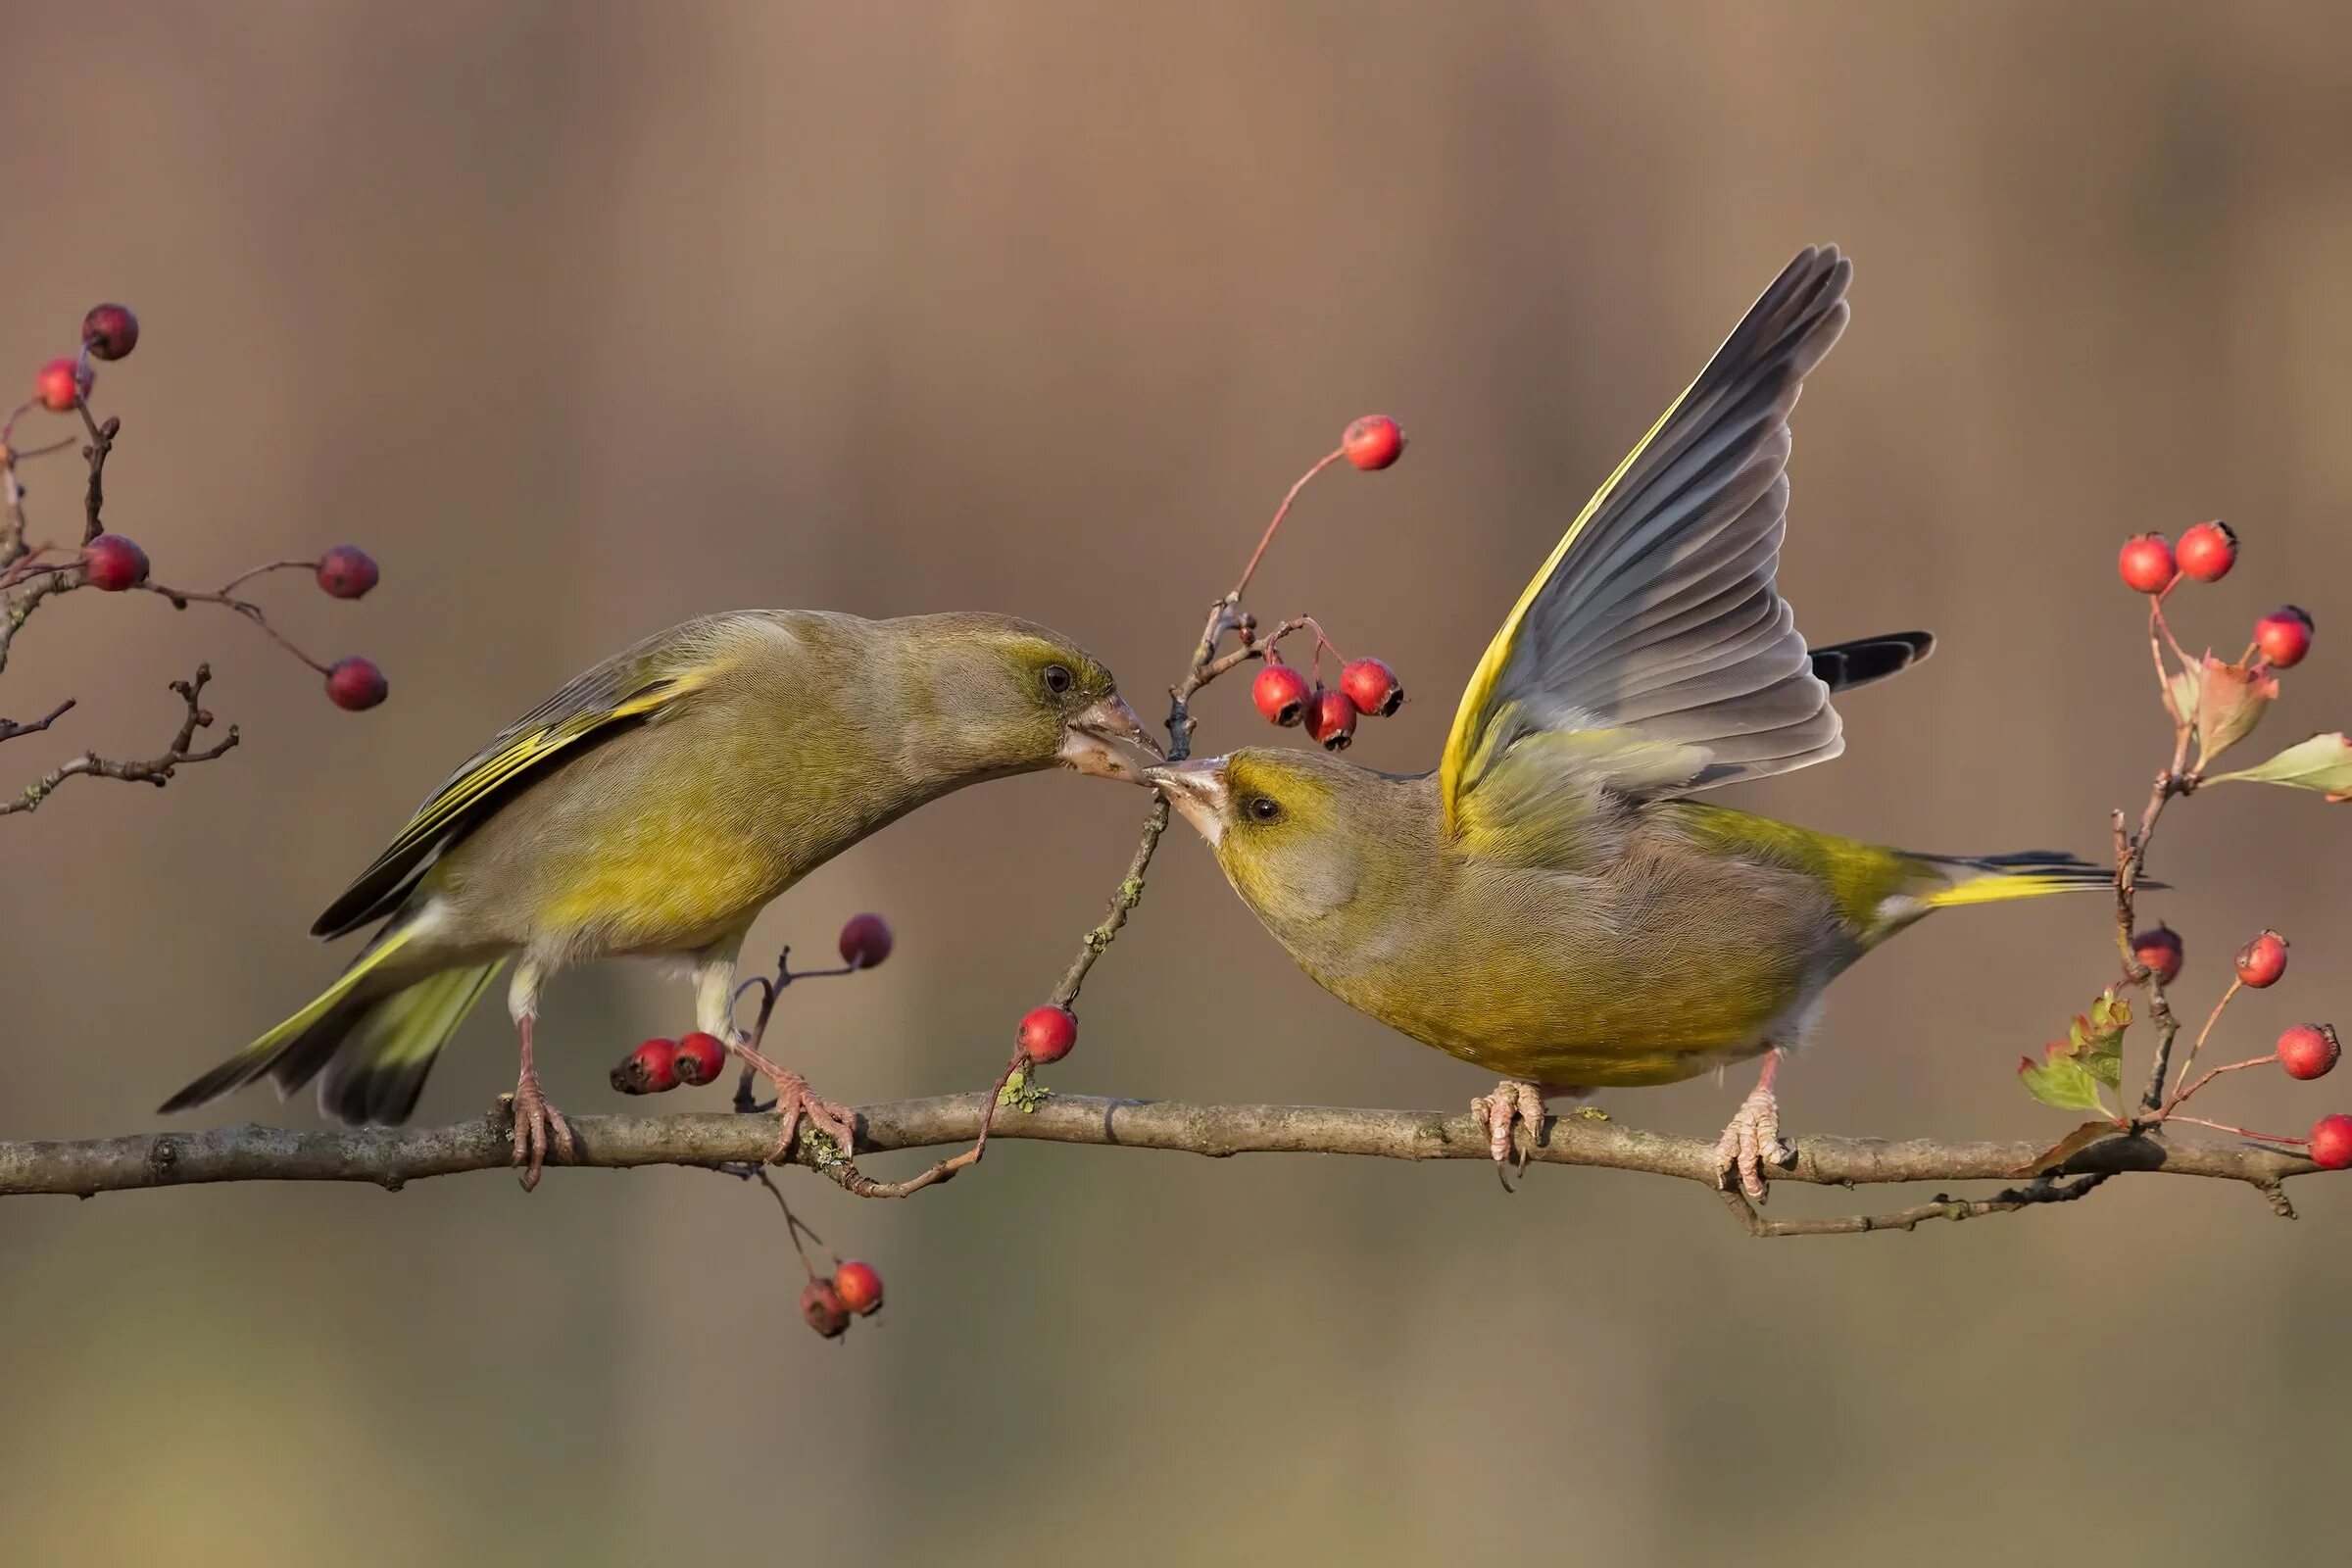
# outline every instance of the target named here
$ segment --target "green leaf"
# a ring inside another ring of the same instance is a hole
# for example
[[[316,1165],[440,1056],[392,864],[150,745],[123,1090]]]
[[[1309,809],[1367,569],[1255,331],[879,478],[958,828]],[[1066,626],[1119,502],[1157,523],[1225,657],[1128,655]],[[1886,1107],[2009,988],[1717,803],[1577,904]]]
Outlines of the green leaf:
[[[2028,1093],[2044,1103],[2060,1109],[2091,1110],[2104,1108],[2098,1093],[2099,1081],[2068,1054],[2062,1042],[2045,1047],[2045,1062],[2037,1064],[2030,1057],[2021,1057],[2019,1076]]]
[[[2166,683],[2173,714],[2181,723],[2193,722],[2197,710],[2200,685],[2200,676],[2197,670],[2181,670],[2171,675]]]
[[[2094,1079],[2120,1091],[2123,1035],[2132,1020],[2129,1002],[2110,988],[2096,1000],[2087,1015],[2077,1015],[2070,1029],[2069,1053]]]
[[[2097,1091],[2101,1084],[2121,1091],[2122,1040],[2132,1018],[2129,1001],[2110,988],[2102,992],[2087,1012],[2074,1017],[2067,1039],[2044,1047],[2044,1061],[2038,1064],[2030,1057],[2021,1058],[2020,1079],[2027,1091],[2042,1102],[2064,1109],[2106,1110]]]
[[[2281,752],[2257,766],[2208,778],[2207,783],[2232,780],[2273,783],[2322,792],[2330,803],[2352,799],[2352,743],[2343,732],[2318,734]]]
[[[2203,660],[2194,718],[2200,747],[2196,767],[2199,771],[2254,728],[2268,705],[2278,697],[2279,687],[2276,677],[2262,666],[2226,663],[2208,653]]]

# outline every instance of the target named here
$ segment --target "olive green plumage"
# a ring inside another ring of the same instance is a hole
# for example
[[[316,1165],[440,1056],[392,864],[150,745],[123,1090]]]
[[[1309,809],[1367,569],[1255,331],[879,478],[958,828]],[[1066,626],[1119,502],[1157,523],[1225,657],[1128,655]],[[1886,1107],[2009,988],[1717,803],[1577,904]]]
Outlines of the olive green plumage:
[[[1801,254],[1567,530],[1479,662],[1436,771],[1411,778],[1376,773],[1317,752],[1250,749],[1153,774],[1207,841],[1235,890],[1314,979],[1344,1001],[1410,1036],[1506,1077],[1561,1087],[1660,1085],[1801,1040],[1825,986],[1864,953],[1936,907],[2107,885],[2104,870],[2060,855],[1953,859],[1871,846],[1688,798],[1714,786],[1810,765],[1841,751],[1841,725],[1830,694],[1908,668],[1933,647],[1923,632],[1808,650],[1774,583],[1788,502],[1788,416],[1802,380],[1845,326],[1850,267],[1834,249]]]
[[[383,921],[345,976],[310,1006],[173,1097],[165,1111],[196,1105],[268,1074],[285,1093],[319,1075],[321,1106],[345,1121],[398,1122],[409,1115],[432,1059],[505,961],[520,960],[511,1001],[517,1017],[532,1011],[545,976],[565,964],[618,955],[682,955],[696,969],[699,1026],[723,1030],[737,951],[759,910],[811,869],[909,810],[966,784],[1066,762],[1093,771],[1123,772],[1114,744],[1150,745],[1102,665],[1056,632],[1007,616],[962,613],[876,621],[831,612],[751,611],[705,616],[653,636],[584,673],[460,766],[313,928],[328,939]]]

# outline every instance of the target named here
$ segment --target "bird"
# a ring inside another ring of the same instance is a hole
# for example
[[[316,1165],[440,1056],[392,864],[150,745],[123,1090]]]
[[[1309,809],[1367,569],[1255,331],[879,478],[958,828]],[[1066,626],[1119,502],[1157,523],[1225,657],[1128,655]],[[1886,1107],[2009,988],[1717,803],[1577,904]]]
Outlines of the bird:
[[[1814,1032],[1827,986],[1866,953],[1934,911],[2111,885],[2110,871],[2064,853],[1955,857],[1885,849],[1698,799],[1706,790],[1826,762],[1842,751],[1842,723],[1831,696],[1913,667],[1936,646],[1930,633],[1909,631],[1809,649],[1775,582],[1788,505],[1789,416],[1805,379],[1847,326],[1852,264],[1832,245],[1799,253],[1569,525],[1477,662],[1435,769],[1411,776],[1373,771],[1319,751],[1250,748],[1146,771],[1207,844],[1237,894],[1313,980],[1338,998],[1403,1034],[1500,1076],[1496,1090],[1472,1102],[1506,1188],[1517,1122],[1540,1141],[1548,1098],[1681,1081],[1761,1055],[1761,1075],[1715,1148],[1724,1185],[1764,1202],[1768,1165],[1785,1165],[1775,1083],[1780,1063]]]
[[[551,1149],[568,1159],[573,1136],[542,1090],[534,1061],[534,1025],[544,985],[564,966],[623,955],[664,957],[693,981],[699,1028],[717,1036],[777,1084],[785,1153],[802,1113],[850,1150],[851,1115],[752,1051],[731,1026],[738,955],[760,909],[819,864],[916,808],[971,783],[1060,765],[1115,779],[1164,758],[1101,662],[1060,633],[1012,616],[965,612],[878,620],[822,611],[752,610],[704,615],[649,637],[579,675],[463,762],[312,926],[325,940],[376,926],[343,975],[307,1006],[170,1098],[163,1113],[191,1109],[268,1075],[283,1097],[316,1077],[320,1109],[343,1124],[397,1124],[410,1117],[435,1057],[506,963],[514,962],[507,1003],[520,1041],[512,1153],[530,1190]]]

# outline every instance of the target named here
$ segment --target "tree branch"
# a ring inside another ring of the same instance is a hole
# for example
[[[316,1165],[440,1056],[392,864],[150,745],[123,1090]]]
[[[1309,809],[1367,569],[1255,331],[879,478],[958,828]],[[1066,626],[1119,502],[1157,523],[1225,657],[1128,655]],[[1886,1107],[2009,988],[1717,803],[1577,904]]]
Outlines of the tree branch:
[[[504,1102],[485,1116],[439,1128],[299,1131],[253,1126],[70,1142],[0,1143],[0,1195],[78,1195],[202,1183],[260,1180],[365,1181],[395,1190],[414,1179],[511,1167],[511,1135]],[[1214,1157],[1255,1152],[1311,1152],[1408,1159],[1490,1159],[1486,1133],[1466,1114],[1315,1106],[1217,1105],[1054,1095],[1030,1111],[998,1117],[994,1138],[1192,1152]],[[2147,1172],[2239,1181],[2255,1188],[2285,1215],[2282,1182],[2318,1169],[2306,1157],[2261,1146],[2173,1142],[2160,1135],[2116,1136],[2075,1152],[2056,1169],[1986,1199],[1946,1199],[1883,1215],[1766,1222],[1729,1194],[1742,1224],[1757,1236],[1857,1234],[2071,1200],[2115,1175]],[[2036,1143],[1945,1143],[1811,1137],[1795,1142],[1795,1161],[1777,1180],[1831,1185],[2022,1179],[2043,1152]],[[570,1117],[580,1166],[617,1168],[669,1164],[707,1167],[764,1159],[774,1149],[778,1125],[770,1114],[693,1113],[659,1117]],[[1533,1161],[1644,1172],[1718,1188],[1715,1143],[1651,1133],[1575,1115],[1548,1121]],[[858,1155],[953,1145],[976,1138],[987,1097],[977,1094],[884,1102],[858,1111]],[[794,1158],[839,1180],[851,1167],[801,1148]]]

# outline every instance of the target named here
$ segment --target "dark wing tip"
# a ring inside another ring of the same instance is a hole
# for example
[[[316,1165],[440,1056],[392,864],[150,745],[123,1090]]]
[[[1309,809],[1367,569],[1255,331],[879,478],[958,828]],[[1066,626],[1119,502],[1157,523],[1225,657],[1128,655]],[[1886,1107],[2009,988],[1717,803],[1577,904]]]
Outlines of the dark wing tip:
[[[1813,672],[1835,694],[1891,676],[1924,661],[1933,653],[1936,640],[1931,632],[1909,631],[1875,636],[1807,650]]]

